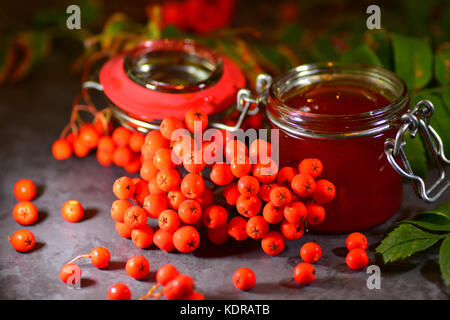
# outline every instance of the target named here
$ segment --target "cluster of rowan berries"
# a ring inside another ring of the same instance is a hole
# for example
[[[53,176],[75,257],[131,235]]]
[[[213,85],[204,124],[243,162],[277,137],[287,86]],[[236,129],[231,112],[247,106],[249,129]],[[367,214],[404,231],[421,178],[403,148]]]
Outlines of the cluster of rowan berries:
[[[159,130],[150,131],[145,137],[141,150],[143,161],[140,170],[140,178],[121,177],[114,182],[113,191],[118,199],[112,204],[111,215],[116,222],[116,229],[122,237],[131,238],[136,247],[145,248],[153,244],[167,252],[176,250],[186,253],[194,251],[199,246],[200,237],[197,229],[203,225],[207,227],[209,240],[218,245],[225,243],[230,237],[240,242],[248,238],[260,239],[264,251],[271,255],[279,254],[285,247],[284,239],[295,240],[303,235],[305,222],[311,225],[321,224],[325,216],[324,204],[333,200],[335,193],[334,185],[325,179],[315,181],[324,168],[319,159],[306,159],[300,162],[297,167],[284,167],[279,170],[275,161],[271,158],[272,148],[271,143],[257,138],[248,145],[234,138],[232,133],[217,129],[216,141],[197,141],[196,136],[204,134],[208,124],[208,117],[203,111],[191,110],[186,113],[184,121],[171,117],[163,119]],[[222,205],[215,203],[212,187],[223,194]],[[158,220],[158,227],[156,231],[147,223],[149,218]],[[235,218],[230,216],[230,207],[235,208],[238,214]],[[225,161],[217,161],[219,153],[225,155]],[[279,225],[279,231],[269,229],[274,229]]]
[[[142,159],[140,155],[140,151],[144,141],[145,135],[139,132],[130,130],[124,127],[119,126],[114,129],[110,121],[105,129],[100,121],[95,121],[92,123],[86,123],[81,126],[78,133],[70,132],[66,137],[56,140],[52,146],[52,152],[55,159],[60,160],[64,160],[69,158],[74,154],[78,157],[86,157],[91,151],[95,150],[97,159],[100,164],[104,166],[109,166],[113,164],[119,167],[123,167],[127,172],[132,173],[138,172],[142,164]]]

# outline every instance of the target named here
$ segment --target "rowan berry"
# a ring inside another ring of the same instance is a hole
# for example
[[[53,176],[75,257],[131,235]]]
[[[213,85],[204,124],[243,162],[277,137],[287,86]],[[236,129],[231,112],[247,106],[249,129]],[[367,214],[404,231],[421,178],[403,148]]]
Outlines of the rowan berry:
[[[159,148],[155,153],[155,154],[153,158],[153,163],[156,168],[160,170],[164,169],[168,169],[175,168],[176,166],[171,157],[173,151],[169,148]]]
[[[242,241],[247,239],[248,235],[246,231],[247,220],[241,217],[234,217],[229,221],[227,229],[228,235],[238,241]]]
[[[35,245],[35,237],[34,235],[31,231],[23,229],[21,230],[16,230],[10,238],[8,235],[8,239],[14,249],[20,252],[27,252],[31,250]]]
[[[166,252],[172,252],[175,248],[173,240],[173,233],[171,232],[160,229],[158,229],[155,233],[153,239],[154,244],[160,249]]]
[[[99,139],[97,147],[98,150],[105,153],[112,154],[116,147],[114,142],[112,138],[110,136],[104,135],[106,136],[103,136]]]
[[[61,214],[64,219],[69,222],[73,223],[81,221],[84,215],[84,210],[82,206],[78,201],[74,200],[70,200],[66,202],[62,206],[61,210]]]
[[[275,206],[272,202],[269,202],[264,206],[263,211],[263,216],[266,221],[271,224],[275,224],[281,222],[283,219],[284,215],[283,211],[283,207],[279,207]]]
[[[182,121],[175,117],[168,117],[163,119],[160,125],[160,129],[161,133],[166,139],[171,140],[173,132],[178,129],[183,129],[184,127],[183,123]]]
[[[108,300],[130,300],[131,298],[131,293],[129,289],[125,284],[121,283],[117,283],[108,288],[107,296]]]
[[[70,263],[71,264],[65,264],[61,269],[59,275],[59,277],[62,282],[67,285],[74,285],[78,283],[81,279],[81,269],[78,265]]]
[[[141,167],[140,172],[140,177],[146,181],[150,181],[155,178],[159,170],[156,167],[153,163],[153,160],[144,160]]]
[[[142,145],[144,144],[145,140],[145,135],[139,132],[134,131],[131,135],[128,142],[129,147],[133,152],[140,153]]]
[[[15,196],[17,200],[22,201],[29,201],[33,200],[36,195],[37,191],[37,190],[36,186],[32,180],[28,179],[21,179],[15,183],[13,191]]]
[[[291,187],[292,189],[298,196],[303,197],[308,197],[314,192],[316,184],[313,177],[311,175],[304,173],[300,173],[295,176],[294,177],[291,182]]]
[[[356,248],[360,248],[364,250],[366,250],[368,246],[368,242],[367,239],[362,233],[358,232],[354,232],[354,233],[349,234],[346,239],[346,246],[349,251]]]
[[[270,199],[272,203],[276,206],[285,206],[290,204],[292,200],[292,193],[288,188],[284,187],[278,187],[273,189],[270,193]]]
[[[255,273],[249,268],[239,268],[234,272],[233,277],[233,284],[237,289],[247,291],[253,288],[256,282],[256,280]]]
[[[229,226],[225,225],[223,226],[218,228],[212,229],[208,229],[208,238],[213,244],[217,245],[221,245],[227,242],[229,236],[228,235],[228,227]]]
[[[237,200],[240,195],[241,195],[239,191],[238,187],[236,183],[231,183],[226,186],[225,187],[222,192],[224,198],[228,205],[236,205]]]
[[[38,215],[38,211],[36,207],[32,202],[28,201],[21,201],[14,206],[13,211],[13,217],[16,222],[22,225],[29,225],[33,224],[37,221]]]
[[[115,128],[112,133],[112,138],[116,146],[120,147],[124,147],[128,145],[131,135],[131,131],[124,127],[120,126],[116,128]]]
[[[117,198],[123,200],[128,199],[133,197],[135,190],[135,185],[131,178],[129,177],[123,176],[123,177],[116,179],[113,185],[113,192]]]
[[[104,166],[110,166],[112,163],[113,153],[104,152],[99,149],[97,149],[96,153],[96,157],[99,163]]]
[[[189,296],[193,292],[194,288],[194,282],[192,278],[184,274],[180,274],[172,280],[165,285],[163,292],[164,296],[169,300],[175,300],[184,299]]]
[[[190,135],[188,131],[186,130],[184,134],[183,134],[173,143],[172,148],[173,152],[178,158],[179,159],[183,159],[183,157],[187,154],[191,154],[198,151],[199,149],[196,142],[195,141]]]
[[[73,152],[76,156],[81,158],[87,156],[90,150],[79,137],[76,137],[73,142],[72,148],[73,146]]]
[[[136,173],[140,170],[141,166],[141,162],[140,158],[137,154],[133,153],[131,158],[129,162],[122,167],[129,173]]]
[[[198,174],[194,173],[190,173],[183,177],[180,188],[182,193],[188,198],[191,199],[199,198],[205,189],[205,183],[203,177]]]
[[[298,169],[299,173],[306,173],[310,175],[314,178],[316,178],[321,174],[323,170],[323,166],[322,162],[318,159],[313,158],[309,158],[301,161],[298,165]]]
[[[214,200],[214,195],[210,188],[206,187],[205,188],[201,195],[197,198],[194,200],[197,200],[200,204],[202,208],[202,210],[204,210],[213,204]]]
[[[179,188],[181,178],[179,173],[176,169],[170,168],[166,169],[163,169],[158,172],[156,176],[156,181],[160,189],[164,191],[165,192],[176,190]]]
[[[137,279],[141,279],[143,278],[149,273],[150,269],[150,265],[147,259],[143,256],[141,256],[137,255],[132,257],[127,260],[125,268],[127,274],[131,277]]]
[[[325,210],[323,206],[314,202],[310,202],[306,204],[307,216],[306,218],[309,225],[315,225],[319,224],[324,220],[325,216]]]
[[[139,205],[142,206],[145,199],[150,193],[147,182],[143,180],[138,178],[138,179],[140,179],[135,182],[134,181],[135,190],[131,198]]]
[[[238,180],[238,184],[237,184],[239,192],[243,195],[248,196],[256,196],[259,192],[260,188],[260,184],[258,180],[255,177],[251,176],[243,176]]]
[[[129,226],[122,222],[116,222],[115,224],[115,228],[118,234],[122,237],[127,239],[131,238],[132,229]]]
[[[149,194],[162,195],[166,194],[166,192],[160,188],[157,182],[156,178],[153,178],[148,184]],[[173,191],[168,191],[171,192],[175,192]]]
[[[221,206],[217,205],[213,205],[213,206],[208,207],[205,211],[203,215],[203,221],[205,225],[206,226],[211,229],[213,229],[225,226],[227,222],[228,218],[228,214],[225,208]]]
[[[228,163],[230,163],[236,158],[241,159],[247,157],[248,153],[248,149],[245,143],[239,140],[230,140],[225,146],[225,158]]]
[[[357,271],[361,270],[368,265],[368,261],[369,261],[366,251],[360,248],[356,248],[351,250],[350,250],[346,257],[346,263],[349,268],[353,270]]]
[[[57,139],[52,145],[52,153],[53,155],[56,160],[64,160],[69,158],[72,156],[73,150],[71,143],[70,143],[65,139]]]
[[[296,240],[302,237],[304,233],[304,227],[303,223],[289,223],[288,221],[284,220],[281,223],[280,227],[280,231],[284,237],[288,240]]]
[[[312,283],[315,279],[315,269],[313,265],[309,263],[303,262],[297,265],[294,269],[294,278],[296,282],[302,285],[308,285]]]
[[[276,178],[278,171],[278,167],[274,160],[268,158],[263,161],[264,162],[259,162],[253,165],[252,170],[252,175],[256,178],[262,183],[269,183],[273,182]]]
[[[212,166],[210,174],[210,180],[217,185],[222,186],[224,186],[232,182],[232,181],[234,177],[231,171],[229,164],[225,163],[216,163]]]
[[[322,254],[322,250],[320,246],[316,243],[312,242],[307,242],[301,247],[300,251],[300,255],[302,259],[306,262],[311,264],[316,262],[321,258]]]
[[[168,208],[160,213],[158,220],[159,229],[170,232],[174,232],[179,228],[180,224],[180,218],[177,212]]]
[[[149,217],[154,219],[158,219],[160,214],[160,213],[168,208],[168,204],[166,196],[163,194],[149,194],[145,199],[143,204],[143,208]]]
[[[250,237],[254,239],[260,239],[266,235],[269,231],[269,225],[267,221],[262,217],[264,216],[257,215],[252,217],[247,221],[246,230],[246,231],[249,236]]]
[[[205,300],[205,298],[203,294],[199,292],[195,292],[195,291],[190,294],[190,295],[185,298],[187,300]]]
[[[238,178],[249,175],[251,171],[252,167],[252,163],[250,161],[249,157],[245,156],[237,156],[231,161],[230,165],[230,169],[233,175]]]
[[[110,254],[109,250],[103,247],[97,247],[93,249],[92,249],[89,255],[89,257],[91,260],[92,265],[96,267],[97,268],[102,269],[106,268],[109,264],[110,260]]]
[[[277,255],[281,253],[284,249],[285,247],[285,241],[281,233],[280,233],[276,231],[271,231],[268,233],[262,238],[261,245],[264,252],[270,255]]]
[[[262,183],[260,186],[260,188],[259,195],[262,200],[266,202],[270,202],[270,192],[275,188],[280,186],[276,183]]]
[[[146,213],[145,210],[138,206],[132,206],[124,211],[124,223],[132,229],[136,229],[145,226],[147,223],[148,218]]]
[[[335,196],[335,187],[330,181],[323,179],[316,182],[316,186],[313,193],[313,199],[317,202],[321,204],[325,204],[333,200]]]
[[[200,220],[202,216],[202,208],[200,204],[197,200],[192,199],[188,199],[183,201],[180,205],[178,209],[178,214],[181,220],[182,221],[187,224],[193,224]]]
[[[289,187],[291,186],[291,182],[295,175],[297,175],[297,171],[294,168],[290,167],[284,167],[280,169],[277,174],[276,181],[280,186]]]
[[[168,285],[166,284],[176,278],[179,274],[178,270],[172,265],[171,264],[167,264],[162,266],[161,266],[158,270],[156,274],[156,281],[163,286]]]
[[[181,203],[187,199],[180,190],[175,190],[173,191],[169,191],[167,194],[168,203],[170,208],[171,208],[174,210],[178,210]]]
[[[123,167],[127,165],[132,159],[133,155],[130,149],[126,146],[118,146],[114,151],[112,155],[112,161],[116,166]]]
[[[173,241],[176,249],[183,253],[189,253],[197,249],[200,243],[200,237],[198,231],[193,227],[189,225],[185,225],[176,230],[173,236]]]
[[[304,223],[305,220],[306,222],[307,214],[307,209],[305,205],[301,202],[299,201],[294,201],[296,202],[292,202],[287,206],[285,207],[283,212],[284,216],[284,217],[287,221],[287,222],[296,224],[297,223]]]
[[[204,111],[196,109],[192,109],[188,111],[185,114],[184,120],[186,128],[192,133],[205,131],[206,128],[208,124],[208,117],[206,113]]]
[[[272,148],[270,143],[264,140],[260,139],[256,139],[250,144],[249,155],[250,159],[255,163],[258,161],[265,160],[271,156],[272,152]]]
[[[262,205],[261,199],[257,196],[246,196],[241,194],[238,198],[236,204],[236,208],[239,213],[245,217],[249,218],[254,216],[258,214],[260,212]]]
[[[149,159],[153,157],[157,150],[161,148],[168,148],[170,144],[170,140],[167,139],[162,135],[160,130],[154,130],[152,131],[151,131],[146,135],[144,145],[141,147],[141,151],[144,155],[145,152],[145,157]]]
[[[131,236],[132,241],[136,247],[143,249],[150,247],[153,242],[153,238],[154,232],[151,226],[147,224],[140,227],[132,229]]]
[[[85,144],[87,148],[91,149],[97,147],[100,137],[97,131],[92,127],[84,127],[80,132],[78,138]]]
[[[184,153],[183,158],[183,166],[186,170],[187,172],[192,173],[198,173],[202,171],[205,166],[205,162],[204,162],[201,150],[195,150],[193,151]]]

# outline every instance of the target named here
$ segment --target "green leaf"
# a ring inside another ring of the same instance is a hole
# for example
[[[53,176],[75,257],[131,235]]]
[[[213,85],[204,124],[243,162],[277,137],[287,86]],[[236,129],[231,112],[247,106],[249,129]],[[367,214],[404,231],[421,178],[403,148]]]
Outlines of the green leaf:
[[[446,46],[441,47],[437,52],[435,56],[434,70],[436,77],[440,84],[445,85],[450,85],[450,46],[447,42]]]
[[[381,254],[385,263],[407,258],[417,252],[422,251],[432,246],[439,240],[446,236],[427,232],[416,227],[411,224],[405,223],[396,228],[391,232],[388,235],[377,248],[376,251]]]
[[[445,218],[450,219],[450,201],[443,203],[434,209],[425,211],[423,214],[432,214],[440,216]]]
[[[339,57],[335,49],[329,39],[330,38],[325,36],[321,36],[316,39],[316,40],[314,44],[313,43],[312,53],[315,59],[321,61],[330,61],[335,60]]]
[[[410,223],[428,230],[435,231],[449,231],[450,233],[450,220],[446,218],[437,216],[429,215],[424,215],[423,217],[417,220],[405,220],[400,222],[399,224],[406,223]]]
[[[376,54],[367,46],[367,45],[363,44],[361,45],[356,47],[349,50],[348,51],[341,55],[340,60],[344,61],[355,62],[378,66],[382,66],[382,64],[380,60]]]
[[[425,87],[432,78],[432,70],[433,56],[429,43],[423,39],[406,36],[393,33],[391,35],[393,47],[394,55],[395,72],[403,79],[410,90],[419,89]]]
[[[450,236],[447,236],[443,241],[440,247],[439,260],[440,267],[443,279],[444,279],[445,284],[449,286],[450,284]]]
[[[450,116],[450,87],[449,89],[442,92],[441,95],[442,99],[444,103],[445,109],[446,107],[447,114],[449,114]]]
[[[412,138],[408,135],[406,135],[405,138],[406,145],[405,145],[404,149],[408,157],[413,172],[423,178],[425,178],[427,173],[427,160],[425,148],[423,143],[419,136]]]
[[[163,29],[161,32],[161,38],[184,38],[185,36],[175,25],[171,24],[164,28]]]
[[[373,51],[374,51],[384,67],[390,70],[394,69],[393,68],[393,60],[392,47],[390,38],[388,34],[385,30],[382,29],[378,30],[373,30],[367,31],[364,35],[363,40],[369,47]]]

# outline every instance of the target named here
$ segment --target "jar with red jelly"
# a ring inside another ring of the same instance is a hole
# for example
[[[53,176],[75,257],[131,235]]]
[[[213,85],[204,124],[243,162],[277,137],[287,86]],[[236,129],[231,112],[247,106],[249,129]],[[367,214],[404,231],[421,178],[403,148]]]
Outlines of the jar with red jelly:
[[[425,127],[426,132],[437,151],[443,151],[434,138],[439,139],[433,130],[430,134],[426,121],[419,117],[424,116],[424,108],[417,107],[411,113],[409,109],[410,99],[405,83],[393,73],[382,68],[351,63],[339,63],[329,62],[299,66],[275,78],[267,88],[262,102],[266,105],[267,115],[272,128],[279,129],[279,166],[293,165],[306,158],[319,158],[324,164],[324,170],[320,177],[333,182],[336,187],[336,195],[333,201],[325,205],[326,213],[325,221],[313,229],[328,232],[347,232],[369,228],[384,222],[396,213],[402,202],[402,178],[412,173],[403,150],[403,136],[408,131],[419,130],[406,120],[413,118]],[[433,200],[442,194],[449,184],[444,171],[444,177],[433,186],[441,185]],[[402,167],[392,153],[395,145],[396,156],[401,155],[407,168]],[[442,153],[441,168],[449,162]],[[417,188],[424,187],[421,178]],[[423,102],[425,106],[432,108],[431,103]]]

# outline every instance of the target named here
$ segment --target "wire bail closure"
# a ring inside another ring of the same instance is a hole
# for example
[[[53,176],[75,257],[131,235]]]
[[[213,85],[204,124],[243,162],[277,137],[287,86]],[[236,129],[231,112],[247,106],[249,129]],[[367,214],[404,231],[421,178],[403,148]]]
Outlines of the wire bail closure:
[[[442,140],[435,130],[429,124],[429,120],[434,112],[434,105],[428,100],[421,100],[416,104],[412,110],[404,114],[401,118],[404,124],[400,128],[397,133],[395,139],[390,138],[385,141],[385,153],[390,164],[400,175],[410,181],[417,195],[422,199],[428,202],[434,202],[450,187],[450,181],[446,174],[445,167],[450,164],[450,160],[446,158]],[[404,150],[405,143],[404,136],[409,132],[411,138],[416,138],[417,133],[422,133],[428,148],[430,150],[439,173],[439,177],[428,189],[424,180],[413,172],[410,163]],[[403,168],[395,161],[399,156],[403,164]]]

